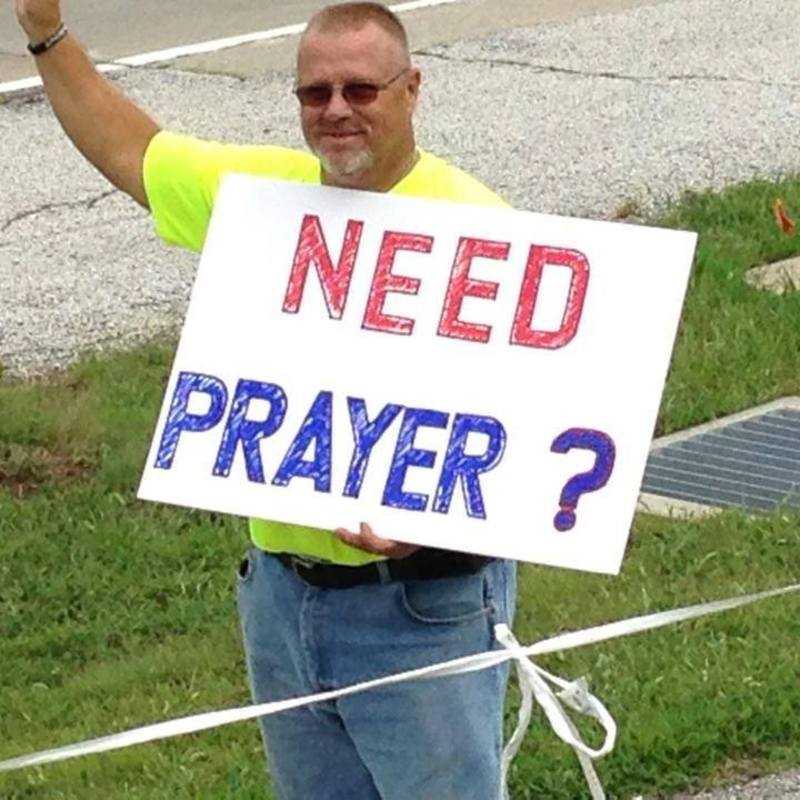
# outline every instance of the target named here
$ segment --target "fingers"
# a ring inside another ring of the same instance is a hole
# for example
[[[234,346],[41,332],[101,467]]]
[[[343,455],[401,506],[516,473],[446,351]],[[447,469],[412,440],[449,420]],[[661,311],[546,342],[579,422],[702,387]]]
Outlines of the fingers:
[[[355,533],[339,527],[334,532],[341,540],[352,546],[373,554],[391,558],[405,558],[417,550],[419,546],[394,541],[377,536],[369,525],[361,522],[359,532]]]
[[[31,41],[43,41],[53,34],[61,26],[61,10],[59,0],[15,0],[14,9],[19,23]]]

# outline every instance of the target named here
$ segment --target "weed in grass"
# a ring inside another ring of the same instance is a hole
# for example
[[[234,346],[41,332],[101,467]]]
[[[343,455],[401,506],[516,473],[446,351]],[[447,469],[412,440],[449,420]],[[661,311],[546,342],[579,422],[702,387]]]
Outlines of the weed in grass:
[[[53,453],[42,447],[0,443],[0,487],[5,487],[15,499],[21,499],[40,488],[45,484],[60,484],[88,477],[92,466],[87,458],[77,458],[62,454]]]
[[[610,219],[617,221],[628,220],[634,218],[641,218],[642,211],[640,202],[634,199],[627,199],[619,204],[615,209]]]

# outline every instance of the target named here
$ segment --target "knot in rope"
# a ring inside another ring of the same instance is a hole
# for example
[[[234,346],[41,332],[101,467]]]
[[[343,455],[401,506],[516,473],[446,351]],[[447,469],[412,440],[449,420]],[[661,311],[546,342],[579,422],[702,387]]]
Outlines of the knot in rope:
[[[508,785],[508,772],[529,727],[534,699],[543,710],[553,730],[559,738],[574,749],[588,784],[593,800],[605,800],[605,793],[591,761],[610,753],[614,746],[617,732],[617,724],[602,702],[589,692],[587,680],[583,677],[570,682],[548,672],[533,662],[527,655],[506,624],[495,625],[495,637],[512,655],[522,696],[517,726],[503,753],[502,766],[502,782],[503,800],[509,800]],[[604,744],[598,749],[593,749],[584,742],[574,724],[563,707],[562,702],[578,713],[596,719],[605,730]],[[561,689],[556,693],[552,690],[549,683]]]

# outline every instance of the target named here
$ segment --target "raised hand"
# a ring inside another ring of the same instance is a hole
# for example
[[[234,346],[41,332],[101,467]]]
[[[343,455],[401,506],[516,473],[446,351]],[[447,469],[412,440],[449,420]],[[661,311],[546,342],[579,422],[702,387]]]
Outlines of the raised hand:
[[[30,42],[38,43],[45,40],[58,30],[62,22],[60,0],[13,0],[14,10],[19,23],[28,36]]]
[[[115,186],[128,194],[147,209],[148,204],[143,178],[144,154],[150,142],[160,129],[156,122],[99,73],[76,37],[64,36],[52,47],[36,55],[35,62],[51,105],[64,130],[82,155],[108,178]],[[31,44],[40,45],[55,35],[62,25],[61,0],[12,0],[15,13]]]

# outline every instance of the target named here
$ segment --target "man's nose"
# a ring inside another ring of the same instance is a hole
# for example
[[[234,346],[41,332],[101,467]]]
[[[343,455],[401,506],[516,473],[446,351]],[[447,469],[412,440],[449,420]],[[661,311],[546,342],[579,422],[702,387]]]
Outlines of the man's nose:
[[[353,111],[351,106],[344,97],[341,87],[334,87],[332,93],[331,98],[325,109],[325,115],[329,117],[340,118],[345,118],[352,115]]]

